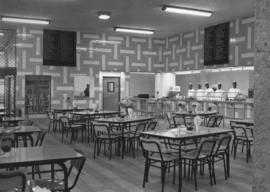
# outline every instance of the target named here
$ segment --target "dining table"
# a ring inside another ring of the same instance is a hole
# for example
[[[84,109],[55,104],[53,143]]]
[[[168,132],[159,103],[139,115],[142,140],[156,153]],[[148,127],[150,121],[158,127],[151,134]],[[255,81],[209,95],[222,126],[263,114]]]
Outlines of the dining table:
[[[161,139],[171,140],[175,142],[179,141],[179,146],[181,146],[186,140],[193,139],[197,139],[205,137],[213,136],[217,136],[223,134],[227,134],[233,132],[233,130],[231,129],[220,128],[220,127],[216,128],[210,127],[212,128],[206,127],[201,127],[197,130],[193,130],[191,131],[185,129],[179,128],[160,130],[149,131],[140,133],[141,136],[152,137],[158,138]],[[179,155],[179,184],[178,191],[181,192],[182,188],[182,152],[181,147],[178,147]],[[229,175],[230,165],[230,157],[228,153],[227,160],[227,167],[228,173]]]
[[[124,159],[125,147],[125,143],[124,136],[125,130],[127,130],[129,126],[133,123],[145,122],[152,121],[154,118],[150,116],[135,116],[131,117],[129,116],[125,116],[127,117],[122,117],[104,118],[100,118],[95,120],[96,122],[109,124],[109,126],[115,126],[119,127],[121,131],[122,149],[122,159]]]
[[[10,152],[3,153],[0,153],[0,169],[13,168],[29,166],[44,165],[49,165],[56,164],[60,166],[63,170],[64,176],[64,184],[65,188],[64,188],[66,192],[69,191],[68,188],[68,171],[65,162],[72,160],[83,158],[85,158],[82,154],[77,152],[71,148],[67,146],[63,145],[49,145],[51,146],[33,147],[28,147],[12,148]]]
[[[89,129],[91,133],[91,135],[93,135],[92,130],[93,127],[91,121],[97,118],[103,117],[104,119],[107,116],[115,115],[119,115],[121,113],[118,111],[105,110],[95,111],[90,111],[87,110],[83,111],[76,111],[71,113],[72,115],[80,117],[79,118],[79,120],[83,118],[86,118],[87,122],[88,132],[88,143],[90,138],[89,133]],[[74,121],[76,121],[76,118],[74,118]]]
[[[5,127],[0,127],[0,135],[4,133],[8,134],[11,133],[15,135],[15,140],[17,147],[18,145],[18,141],[21,136],[23,140],[23,146],[26,147],[27,147],[27,138],[29,138],[32,147],[34,144],[34,143],[33,139],[32,134],[37,133],[41,131],[37,126],[33,126],[33,125],[31,126],[23,126],[9,127],[3,128]]]

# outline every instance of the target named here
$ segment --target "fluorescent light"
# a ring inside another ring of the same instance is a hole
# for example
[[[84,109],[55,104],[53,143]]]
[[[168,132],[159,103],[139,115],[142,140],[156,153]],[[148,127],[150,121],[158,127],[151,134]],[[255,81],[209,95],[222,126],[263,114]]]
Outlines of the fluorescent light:
[[[197,16],[210,17],[212,14],[212,12],[208,11],[201,10],[188,8],[181,7],[167,6],[163,6],[162,9],[163,11],[175,13],[184,14],[193,15]]]
[[[102,11],[98,12],[98,18],[102,20],[106,20],[110,19],[110,13],[105,11]]]
[[[4,36],[4,33],[0,32],[0,36]]]
[[[179,72],[175,72],[175,74],[180,75],[188,74],[192,74],[192,71],[177,71]]]
[[[198,74],[202,71],[198,70],[195,70],[191,72],[194,74]]]
[[[232,67],[231,70],[234,71],[240,71],[244,69],[241,67]]]
[[[154,31],[141,29],[133,29],[129,28],[115,27],[114,30],[118,32],[132,33],[141,34],[150,35],[154,34]]]
[[[49,20],[32,19],[24,18],[7,17],[6,17],[1,17],[1,20],[5,22],[23,23],[32,24],[48,25],[50,23]]]
[[[220,72],[220,69],[212,69],[211,72]]]
[[[245,66],[247,67],[243,67],[243,70],[254,70],[254,66]]]
[[[227,68],[229,67],[225,68],[220,68],[221,73],[222,72],[231,71],[231,68]]]

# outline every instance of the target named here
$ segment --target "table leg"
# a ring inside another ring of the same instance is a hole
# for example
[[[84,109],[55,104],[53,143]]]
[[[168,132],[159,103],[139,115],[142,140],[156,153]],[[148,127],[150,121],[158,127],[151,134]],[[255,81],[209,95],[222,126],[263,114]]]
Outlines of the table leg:
[[[67,168],[64,163],[65,162],[58,162],[57,164],[63,169],[64,177],[64,187],[65,185],[64,190],[65,192],[69,192],[68,183],[68,179]]]
[[[227,157],[227,176],[230,177],[230,150],[228,149],[226,157]]]
[[[182,162],[181,151],[181,147],[182,141],[180,141],[179,144],[179,181],[178,192],[181,192],[182,188]]]
[[[126,129],[126,124],[123,124],[122,127],[119,123],[119,127],[121,127],[122,133],[122,159],[124,159],[125,147],[124,131],[125,127]]]

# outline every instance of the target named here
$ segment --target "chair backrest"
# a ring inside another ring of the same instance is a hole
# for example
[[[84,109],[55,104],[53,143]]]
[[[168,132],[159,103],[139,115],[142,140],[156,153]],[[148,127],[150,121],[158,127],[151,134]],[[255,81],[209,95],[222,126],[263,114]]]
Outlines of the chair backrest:
[[[225,153],[227,151],[229,151],[230,145],[230,144],[232,137],[230,134],[226,134],[228,135],[225,135],[219,138],[219,140],[217,142],[215,152],[216,154]]]
[[[224,116],[222,115],[217,115],[216,118],[215,126],[218,127],[220,126],[222,121],[223,121]]]
[[[108,126],[109,125],[103,124],[95,124],[93,125],[94,133],[94,138],[98,137],[98,136],[106,134],[106,135],[110,136],[110,130]]]
[[[49,111],[48,110],[47,115],[49,119],[50,120],[54,120],[54,112],[53,111]]]
[[[213,154],[216,142],[216,140],[211,138],[209,138],[202,140],[200,143],[199,150],[197,152],[197,158],[201,155],[203,155],[207,157],[212,155]]]
[[[161,151],[160,145],[158,141],[157,140],[153,140],[140,137],[139,139],[140,145],[142,149],[143,155],[146,159],[148,159],[150,154],[154,153],[158,153],[160,156],[160,158],[163,162],[163,157]]]
[[[185,115],[184,118],[184,122],[186,127],[194,126],[194,117],[196,116],[192,115]]]
[[[236,125],[231,127],[232,128],[234,132],[233,131],[234,137],[248,138],[247,137],[247,135],[246,130],[244,126],[239,126]]]
[[[157,121],[152,121],[148,123],[146,130],[149,131],[155,130],[155,129],[157,125]]]
[[[72,183],[69,187],[69,191],[74,188],[78,180],[81,173],[83,167],[86,160],[84,153],[81,150],[75,149],[75,151],[83,155],[84,156],[78,159],[75,159],[71,160],[71,165],[68,171],[68,176],[69,178],[71,171],[75,169],[76,171],[77,172],[75,177]]]
[[[45,131],[42,131],[38,132],[38,133],[36,141],[35,146],[42,146],[44,140],[46,135],[46,132]]]
[[[16,191],[25,192],[26,180],[27,182],[26,176],[23,172],[19,171],[1,171],[0,174],[0,191]]]
[[[207,122],[206,126],[209,127],[215,127],[216,123],[215,125],[216,121],[216,116],[212,115],[214,116],[210,116],[206,119],[208,119]]]
[[[63,127],[66,127],[70,125],[70,123],[69,118],[65,116],[61,116],[60,119],[60,120],[62,123]]]
[[[147,124],[147,122],[140,122],[142,123],[138,123],[136,126],[135,133],[135,135],[139,135],[141,132],[145,131]]]
[[[173,119],[175,126],[178,126],[185,125],[185,120],[184,115],[175,115],[173,118]]]
[[[172,118],[172,114],[170,112],[166,112],[165,115],[168,122],[171,128],[172,125],[174,125],[174,122]]]

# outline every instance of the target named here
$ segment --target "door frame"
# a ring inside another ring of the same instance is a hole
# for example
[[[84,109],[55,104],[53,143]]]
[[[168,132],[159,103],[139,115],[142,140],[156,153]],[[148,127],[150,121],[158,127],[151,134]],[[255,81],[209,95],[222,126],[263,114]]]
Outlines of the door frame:
[[[119,87],[118,94],[119,92],[118,96],[118,100],[120,103],[121,95],[121,77],[117,76],[103,76],[102,79],[102,86],[103,88],[104,80],[103,82],[104,78],[118,78],[119,80]],[[104,91],[102,88],[102,109],[104,106]],[[118,106],[118,111],[120,111],[120,106]]]
[[[100,71],[99,74],[99,101],[95,104],[99,103],[100,104],[100,108],[103,109],[103,77],[120,77],[120,101],[121,99],[121,98],[126,97],[128,93],[127,94],[126,85],[126,77],[124,72],[108,72]]]

